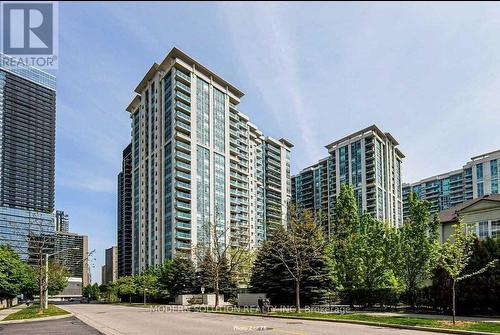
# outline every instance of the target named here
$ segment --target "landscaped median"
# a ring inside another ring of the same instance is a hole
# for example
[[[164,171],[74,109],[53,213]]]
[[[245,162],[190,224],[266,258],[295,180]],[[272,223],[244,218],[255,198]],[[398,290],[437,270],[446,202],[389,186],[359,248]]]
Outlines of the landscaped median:
[[[66,315],[71,313],[66,311],[51,304],[49,304],[47,309],[41,312],[38,305],[32,305],[11,314],[10,314],[5,318],[1,321],[24,320],[34,319],[58,316]]]
[[[330,314],[315,312],[303,312],[299,313],[293,312],[272,312],[268,314],[261,314],[242,309],[221,308],[217,309],[204,308],[200,309],[195,309],[191,309],[193,311],[219,313],[226,314],[243,315],[265,317],[290,318],[297,319],[352,323],[368,325],[401,328],[417,329],[429,331],[435,331],[451,333],[464,334],[468,332],[476,334],[480,333],[489,334],[500,334],[500,322],[474,321],[457,321],[454,326],[451,321],[438,319],[400,316],[381,316],[370,315],[362,313]]]

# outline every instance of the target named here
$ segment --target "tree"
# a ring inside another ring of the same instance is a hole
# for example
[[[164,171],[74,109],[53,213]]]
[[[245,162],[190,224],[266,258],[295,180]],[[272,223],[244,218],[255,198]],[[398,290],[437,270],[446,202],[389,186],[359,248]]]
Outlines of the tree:
[[[48,291],[49,295],[56,295],[63,291],[68,284],[68,277],[70,276],[69,272],[67,268],[55,262],[49,262],[49,274],[48,276],[49,280],[48,287]]]
[[[139,291],[143,293],[143,301],[145,305],[148,293],[152,295],[156,294],[158,276],[156,269],[152,267],[147,267],[149,268],[144,269],[140,274],[134,277],[136,285]]]
[[[341,185],[339,196],[336,199],[334,212],[332,217],[333,223],[333,232],[331,232],[340,242],[345,240],[355,232],[356,232],[359,226],[359,214],[353,187],[345,183]]]
[[[82,293],[83,296],[88,297],[90,301],[100,300],[99,299],[99,285],[96,283],[92,284],[89,284],[83,288]]]
[[[197,285],[196,272],[193,262],[190,258],[176,257],[172,260],[168,260],[158,269],[158,284],[161,290],[166,293],[171,297],[174,297],[181,294],[191,294],[195,293]]]
[[[208,235],[204,241],[199,242],[195,248],[195,253],[199,265],[198,274],[201,285],[211,290],[215,293],[215,307],[219,306],[219,296],[221,292],[232,295],[236,288],[235,278],[238,270],[246,260],[245,254],[248,255],[249,241],[245,234],[237,234],[238,228],[234,226],[234,232],[231,231],[231,224],[222,221],[217,213],[215,222],[222,224],[215,224],[212,222],[208,222],[204,230]],[[234,243],[228,237],[236,232]]]
[[[230,262],[229,267],[231,270],[231,277],[235,284],[239,287],[247,287],[250,285],[250,281],[252,273],[252,267],[255,260],[255,251],[249,250],[242,248],[231,248],[229,251],[230,254],[229,261]]]
[[[412,308],[415,307],[417,292],[424,282],[429,279],[437,261],[439,246],[437,231],[439,223],[436,215],[431,220],[429,209],[430,205],[428,201],[417,199],[415,194],[409,194],[409,201],[410,213],[409,217],[394,235],[394,242],[395,250],[393,260],[397,277],[402,281],[406,292],[406,296]]]
[[[489,262],[484,266],[476,271],[469,273],[464,273],[469,263],[472,253],[472,249],[474,236],[465,232],[465,227],[461,219],[458,224],[454,225],[454,232],[446,242],[442,246],[440,254],[440,264],[449,275],[452,281],[452,315],[453,324],[455,324],[456,306],[456,284],[463,280],[483,273],[491,267],[493,267],[497,261],[496,259]]]
[[[271,301],[273,305],[290,305],[294,303],[295,297],[295,282],[283,263],[276,256],[272,250],[276,248],[271,244],[278,243],[273,239],[265,242],[257,252],[255,260],[253,264],[252,273],[250,281],[252,291],[258,293],[265,293]],[[300,289],[300,300],[301,304],[307,304],[320,303],[330,295],[335,288],[335,277],[333,271],[334,267],[331,262],[325,251],[323,255],[312,262],[310,271],[304,271]]]
[[[12,298],[20,294],[29,282],[29,268],[26,263],[22,261],[17,253],[13,250],[11,246],[5,245],[0,245],[0,298]]]
[[[334,215],[332,217],[332,226],[331,239],[329,247],[329,254],[336,265],[336,272],[341,290],[347,290],[361,286],[361,264],[359,259],[358,248],[357,244],[361,243],[360,236],[360,224],[358,207],[356,201],[353,188],[347,184],[341,184],[340,192],[335,203]]]
[[[359,243],[356,244],[356,253],[361,266],[361,276],[362,286],[370,292],[373,292],[374,289],[386,287],[390,285],[389,280],[392,276],[392,270],[390,256],[390,249],[391,237],[393,233],[393,228],[373,218],[369,214],[364,214],[361,220],[361,224],[359,238]]]
[[[119,277],[116,283],[117,288],[120,295],[125,295],[129,297],[129,303],[131,303],[132,299],[132,295],[136,293],[137,289],[136,285],[132,276],[121,276],[123,277]]]
[[[108,301],[117,301],[118,299],[119,288],[116,282],[115,282],[110,281],[105,284],[103,284],[99,286],[99,290],[102,296]]]
[[[321,259],[325,253],[326,245],[321,226],[316,224],[313,219],[310,211],[306,210],[301,211],[301,215],[296,215],[295,208],[291,205],[288,223],[288,228],[286,231],[282,226],[278,226],[273,233],[272,243],[269,243],[269,251],[279,260],[293,280],[294,285],[296,312],[300,312],[300,297],[301,285],[307,273],[315,271],[314,263]]]

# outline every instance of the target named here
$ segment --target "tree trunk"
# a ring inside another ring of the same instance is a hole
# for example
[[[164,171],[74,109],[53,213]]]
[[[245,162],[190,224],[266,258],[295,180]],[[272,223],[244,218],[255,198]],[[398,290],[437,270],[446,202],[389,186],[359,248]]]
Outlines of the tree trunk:
[[[40,268],[39,289],[39,311],[42,311],[43,309],[43,303],[44,299],[43,295],[44,289],[44,276],[42,262],[42,256],[40,256]]]
[[[218,307],[219,305],[219,275],[217,271],[216,275],[215,288],[215,307]]]
[[[456,306],[455,289],[455,280],[453,280],[452,289],[452,319],[454,326],[455,324]]]
[[[295,284],[296,306],[296,312],[299,313],[300,313],[300,283],[297,279]]]
[[[131,303],[131,294],[129,294],[129,303]]]

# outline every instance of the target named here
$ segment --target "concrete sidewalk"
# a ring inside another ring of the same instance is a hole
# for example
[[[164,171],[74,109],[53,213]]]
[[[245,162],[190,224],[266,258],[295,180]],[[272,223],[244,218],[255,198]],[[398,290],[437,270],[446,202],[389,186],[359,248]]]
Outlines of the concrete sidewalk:
[[[356,313],[375,316],[398,317],[411,317],[429,319],[447,320],[451,320],[452,316],[448,315],[431,314],[407,313],[383,312],[358,312]],[[493,317],[476,317],[460,316],[456,316],[456,321],[470,321],[485,322],[500,323],[500,319]]]
[[[0,310],[0,321],[7,317],[9,315],[27,307],[26,304],[22,304],[9,308]]]

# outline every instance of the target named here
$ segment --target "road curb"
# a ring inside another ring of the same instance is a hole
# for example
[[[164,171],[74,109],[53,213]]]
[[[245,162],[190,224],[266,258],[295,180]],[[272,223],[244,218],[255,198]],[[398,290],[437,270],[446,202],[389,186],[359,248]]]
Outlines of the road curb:
[[[60,315],[47,317],[34,318],[28,319],[14,320],[0,321],[0,325],[8,324],[25,323],[41,321],[54,320],[66,318],[74,316],[74,314],[70,312],[69,313],[69,314]]]
[[[290,316],[276,315],[248,314],[225,312],[219,311],[214,312],[204,312],[207,313],[211,313],[232,315],[243,316],[249,316],[269,318],[291,319],[300,320],[317,321],[321,321],[343,323],[365,325],[399,329],[414,330],[431,332],[452,334],[473,335],[498,335],[498,333],[483,332],[462,330],[457,330],[442,328],[436,328],[417,326],[402,325],[382,323],[375,322],[354,320],[336,319],[326,319],[311,317]]]
[[[112,328],[102,324],[85,316],[71,313],[76,317],[76,318],[88,326],[94,329],[98,332],[103,335],[121,335],[121,333]],[[64,309],[63,305],[58,306],[68,312],[70,312],[68,310]]]

